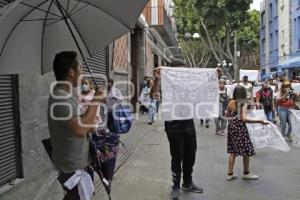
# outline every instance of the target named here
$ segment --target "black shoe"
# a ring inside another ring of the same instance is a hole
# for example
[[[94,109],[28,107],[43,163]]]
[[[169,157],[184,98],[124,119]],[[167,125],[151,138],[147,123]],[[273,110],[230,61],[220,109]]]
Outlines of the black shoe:
[[[206,124],[206,128],[209,128],[209,124]]]
[[[152,125],[153,122],[148,122],[149,125]]]
[[[172,186],[172,187],[169,197],[171,198],[169,199],[179,200],[181,196],[180,189],[180,187],[178,186]]]
[[[203,189],[192,183],[193,184],[185,184],[183,183],[181,187],[182,190],[184,191],[198,193],[203,193]]]

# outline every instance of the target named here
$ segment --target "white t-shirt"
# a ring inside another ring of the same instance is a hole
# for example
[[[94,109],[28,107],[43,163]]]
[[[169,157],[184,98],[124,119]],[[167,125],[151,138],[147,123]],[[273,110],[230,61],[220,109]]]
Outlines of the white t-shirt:
[[[247,84],[241,83],[240,85],[244,87],[246,89],[247,93],[247,99],[251,99],[252,97],[252,84],[248,83]]]

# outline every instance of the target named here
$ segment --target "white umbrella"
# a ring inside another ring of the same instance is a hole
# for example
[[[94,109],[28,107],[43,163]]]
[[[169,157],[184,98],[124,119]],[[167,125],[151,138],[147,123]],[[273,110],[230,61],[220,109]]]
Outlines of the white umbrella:
[[[0,18],[0,74],[33,73],[44,73],[52,70],[52,64],[55,54],[64,50],[77,50],[83,59],[92,55],[119,37],[128,32],[135,26],[137,20],[148,0],[20,0],[12,3]]]

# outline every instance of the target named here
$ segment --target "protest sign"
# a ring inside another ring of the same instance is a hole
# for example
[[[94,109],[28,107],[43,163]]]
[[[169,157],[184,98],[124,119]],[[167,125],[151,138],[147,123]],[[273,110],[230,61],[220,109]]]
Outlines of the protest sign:
[[[269,87],[272,89],[272,90],[274,94],[276,90],[276,86],[273,86],[273,85]]]
[[[255,86],[254,88],[253,86],[252,95],[254,97],[256,97],[257,92],[261,90],[260,89],[263,87],[259,86]]]
[[[300,94],[300,83],[292,83],[291,86],[295,93]]]
[[[240,70],[240,80],[244,80],[243,79],[244,76],[248,76],[248,80],[251,81],[258,81],[259,75],[259,71],[257,70]]]
[[[227,94],[230,100],[231,99],[233,98],[233,93],[236,86],[236,84],[231,84],[233,85],[225,85],[226,90],[227,92]]]
[[[148,108],[151,102],[150,93],[150,88],[146,87],[142,89],[142,91],[139,98],[139,102],[143,105]]]
[[[265,148],[267,147],[276,150],[286,151],[290,151],[290,148],[282,136],[277,126],[271,123],[267,125],[257,124],[251,123],[247,123],[247,128],[252,142],[256,148]],[[266,120],[266,118],[265,114],[263,110],[253,110],[247,114],[249,117],[262,120]]]
[[[217,73],[216,69],[187,68],[178,68],[162,67],[161,72],[161,79],[162,101],[162,118],[165,120],[170,120],[189,119],[194,118],[198,119],[207,118],[215,118],[219,116],[219,87]]]
[[[290,110],[290,115],[291,113],[290,117],[292,126],[292,131],[291,136],[292,134],[293,145],[299,147],[300,147],[300,111],[298,110]]]

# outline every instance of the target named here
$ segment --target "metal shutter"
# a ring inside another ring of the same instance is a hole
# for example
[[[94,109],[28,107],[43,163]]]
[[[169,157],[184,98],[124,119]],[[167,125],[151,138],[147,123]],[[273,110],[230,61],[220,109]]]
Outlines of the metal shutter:
[[[92,73],[96,75],[99,74],[103,75],[106,77],[107,77],[108,61],[108,47],[105,48],[99,51],[94,55],[91,57],[86,59],[89,67],[91,69]],[[103,79],[95,77],[98,87],[99,85],[103,85]],[[89,75],[89,73],[85,65],[83,68],[83,70],[84,72]]]
[[[17,76],[9,75],[0,75],[0,186],[1,186],[18,177],[20,177],[20,166],[21,162],[20,155],[19,134],[20,128],[19,130],[18,99],[18,87]]]

